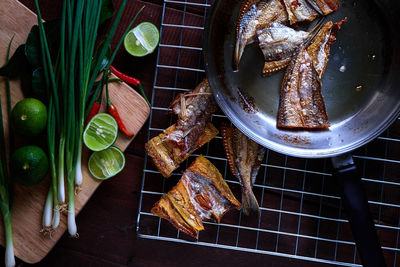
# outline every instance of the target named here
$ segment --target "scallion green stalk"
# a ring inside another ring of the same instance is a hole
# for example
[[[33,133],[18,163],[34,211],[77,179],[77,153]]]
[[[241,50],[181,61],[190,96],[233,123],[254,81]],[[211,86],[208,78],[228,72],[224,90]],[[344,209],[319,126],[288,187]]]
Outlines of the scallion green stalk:
[[[11,219],[12,214],[11,213],[12,194],[10,195],[13,191],[13,184],[10,186],[8,174],[7,162],[6,153],[5,138],[3,120],[3,115],[2,111],[1,98],[0,100],[0,151],[1,149],[0,158],[0,208],[3,218],[4,229],[5,235],[5,243],[6,247],[5,254],[5,266],[10,267],[15,266],[15,261],[13,243]],[[8,78],[6,78],[6,83],[8,98],[10,101],[10,84]],[[8,48],[6,62],[8,62],[11,45],[13,39],[11,39]],[[8,110],[10,110],[11,104],[9,104]],[[10,116],[10,113],[7,115]]]

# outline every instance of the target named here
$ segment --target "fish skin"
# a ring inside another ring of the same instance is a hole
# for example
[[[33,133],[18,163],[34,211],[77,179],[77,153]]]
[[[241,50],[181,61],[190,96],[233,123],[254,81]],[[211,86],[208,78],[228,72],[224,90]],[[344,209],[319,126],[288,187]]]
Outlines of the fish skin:
[[[330,125],[324,101],[321,92],[322,84],[318,74],[313,65],[313,60],[303,45],[299,50],[298,55],[291,62],[286,71],[282,85],[280,95],[280,100],[278,114],[277,127],[283,129],[295,129],[318,130],[328,129]]]
[[[284,68],[289,64],[291,60],[296,54],[300,46],[309,42],[319,31],[322,26],[322,20],[314,27],[309,31],[296,30],[276,22],[269,23],[259,26],[256,32],[259,43],[259,46],[264,55],[265,62],[262,74],[264,76]]]
[[[280,0],[246,0],[241,5],[237,22],[236,37],[236,43],[234,53],[234,69],[238,70],[239,63],[242,56],[244,52],[246,46],[252,43],[256,40],[256,29],[257,25],[271,22],[288,23],[288,18],[287,13],[283,4]]]
[[[341,21],[334,23],[331,21],[327,22],[320,30],[317,34],[312,40],[311,43],[307,48],[308,54],[312,57],[314,66],[321,80],[322,79],[329,59],[331,45],[335,43],[337,34],[340,29],[342,24],[347,21],[347,17]]]
[[[279,23],[271,22],[260,26],[256,33],[259,41],[259,46],[264,54],[265,62],[262,74],[266,75],[284,68],[289,64],[291,59],[295,54],[299,46],[306,42],[310,34],[304,31],[297,31]]]
[[[308,3],[320,14],[325,16],[335,11],[339,8],[339,4],[338,0],[307,0]]]
[[[172,103],[170,107],[175,114],[178,115],[175,131],[166,135],[163,141],[169,141],[175,144],[180,149],[182,157],[191,151],[199,137],[203,134],[207,123],[217,108],[217,106],[207,79],[205,79],[192,91],[183,94],[179,94]]]
[[[203,221],[214,221],[220,224],[222,216],[227,212],[233,209],[241,210],[241,204],[235,197],[219,171],[211,162],[201,155],[185,170],[185,171],[176,186],[171,189],[168,193],[163,195],[159,201],[154,204],[151,213],[169,221],[173,226],[196,239],[198,238],[198,232],[204,230]]]
[[[312,21],[319,15],[317,11],[305,0],[283,0],[284,3],[288,14],[290,25],[305,21]]]
[[[242,190],[242,205],[244,215],[249,215],[252,213],[260,214],[259,206],[256,198],[253,192],[252,188],[256,178],[264,156],[266,149],[250,139],[235,127],[222,124],[221,131],[223,138],[224,146],[228,160],[229,165],[232,172],[240,182]]]

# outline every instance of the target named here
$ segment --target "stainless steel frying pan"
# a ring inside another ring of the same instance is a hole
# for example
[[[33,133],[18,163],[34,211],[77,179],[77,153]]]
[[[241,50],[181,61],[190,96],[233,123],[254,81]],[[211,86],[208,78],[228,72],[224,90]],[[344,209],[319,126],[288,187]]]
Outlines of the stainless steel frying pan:
[[[312,158],[332,157],[336,175],[342,187],[344,204],[350,221],[362,262],[366,266],[383,266],[384,261],[374,226],[368,210],[367,201],[350,154],[348,153],[374,139],[390,126],[400,116],[400,1],[390,0],[371,0],[341,1],[341,8],[337,11],[326,18],[335,22],[347,17],[348,21],[339,32],[337,42],[332,46],[330,59],[324,76],[322,93],[324,97],[331,126],[328,131],[286,131],[276,128],[276,120],[279,102],[279,93],[284,71],[265,78],[261,76],[263,61],[263,55],[256,44],[251,45],[246,49],[239,66],[239,72],[233,72],[233,54],[236,35],[236,22],[241,0],[217,0],[210,11],[205,32],[204,53],[207,76],[218,104],[235,126],[252,139],[265,147],[284,154],[297,157]]]

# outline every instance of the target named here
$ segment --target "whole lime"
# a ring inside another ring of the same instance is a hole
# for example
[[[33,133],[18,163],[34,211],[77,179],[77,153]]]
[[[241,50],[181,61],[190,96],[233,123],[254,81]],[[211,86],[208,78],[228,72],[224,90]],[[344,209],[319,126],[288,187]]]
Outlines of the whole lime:
[[[14,107],[11,114],[12,126],[16,133],[21,135],[28,136],[35,136],[39,134],[46,128],[47,116],[47,109],[45,105],[39,100],[32,98],[26,98],[17,103]]]
[[[36,146],[24,146],[14,151],[11,157],[10,167],[13,178],[18,182],[24,185],[28,186],[35,185],[41,182],[46,176],[48,172],[49,167],[48,158],[46,154],[40,147]]]

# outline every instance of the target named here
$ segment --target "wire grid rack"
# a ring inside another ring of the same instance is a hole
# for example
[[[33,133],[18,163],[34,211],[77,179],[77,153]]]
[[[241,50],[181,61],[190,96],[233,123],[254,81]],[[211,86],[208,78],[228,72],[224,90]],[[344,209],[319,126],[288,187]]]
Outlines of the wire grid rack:
[[[240,185],[230,172],[228,164],[224,154],[221,136],[217,137],[190,157],[169,179],[164,179],[148,157],[145,161],[137,225],[138,237],[244,251],[248,252],[273,255],[335,265],[350,266],[361,265],[347,219],[342,209],[342,204],[336,184],[332,177],[330,159],[310,160],[290,157],[271,151],[267,152],[253,189],[260,205],[261,213],[260,218],[244,217],[240,211],[232,211],[225,215],[221,223],[205,222],[206,230],[201,232],[196,240],[182,234],[166,221],[159,218],[150,213],[152,206],[177,183],[182,173],[197,156],[202,154],[212,162],[220,171],[235,195],[240,199]],[[177,94],[194,88],[205,77],[202,56],[202,36],[207,12],[213,0],[188,0],[182,1],[164,0],[161,27],[161,40],[157,60],[152,100],[152,107],[148,132],[148,140],[159,134],[177,119],[168,112],[168,105]],[[388,266],[400,266],[399,252],[400,218],[400,175],[398,171],[400,166],[400,119],[380,137],[354,152],[354,158],[359,167],[368,197],[371,211],[373,215]],[[227,118],[222,113],[213,115],[212,122],[218,127],[221,122],[226,122]]]

